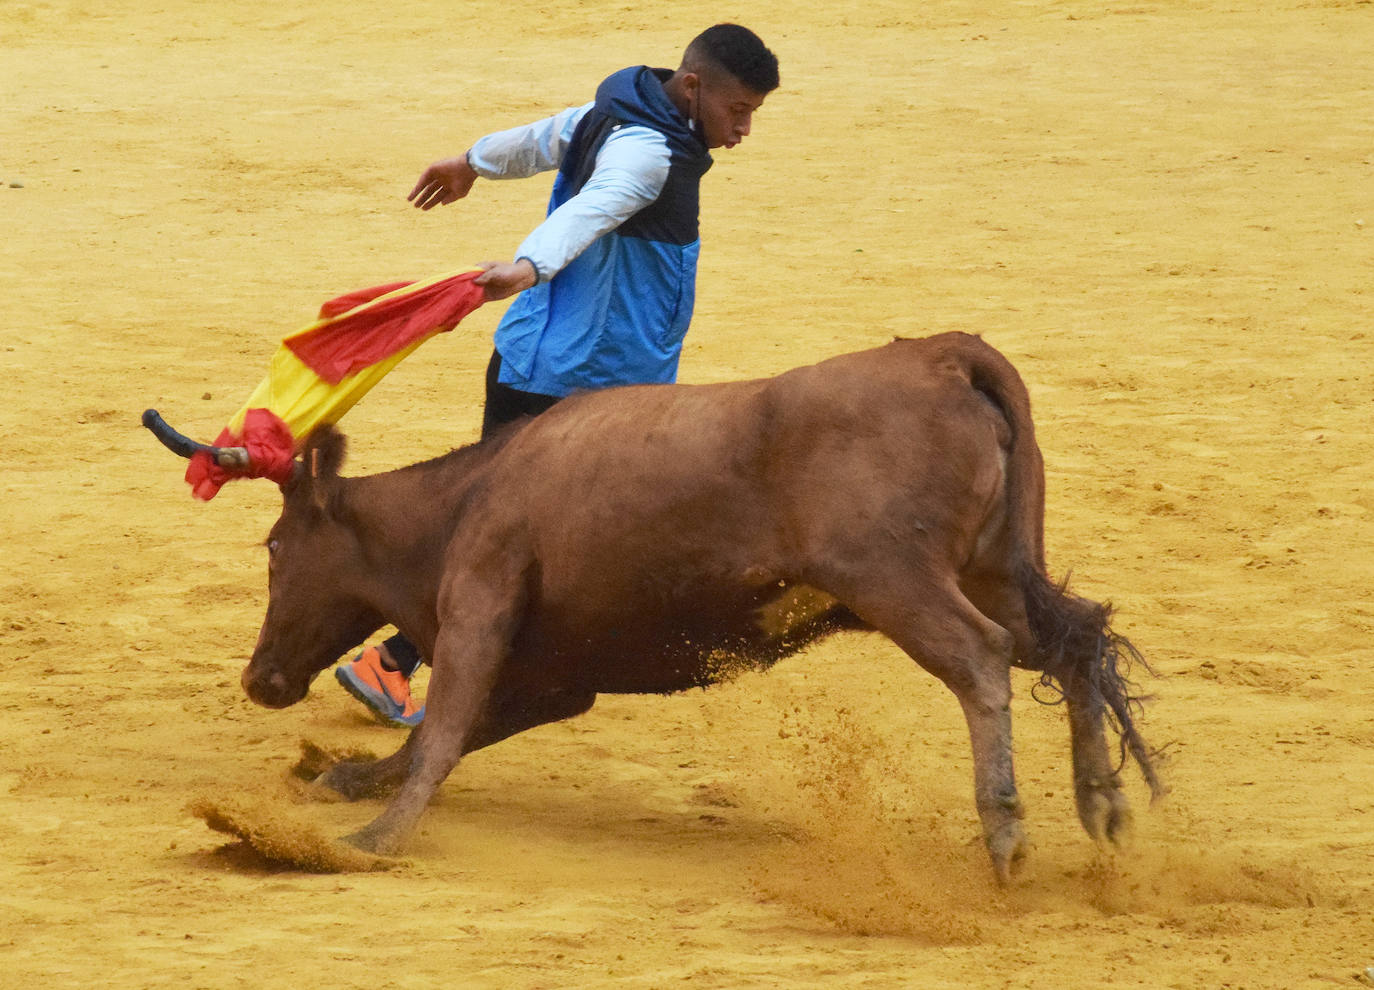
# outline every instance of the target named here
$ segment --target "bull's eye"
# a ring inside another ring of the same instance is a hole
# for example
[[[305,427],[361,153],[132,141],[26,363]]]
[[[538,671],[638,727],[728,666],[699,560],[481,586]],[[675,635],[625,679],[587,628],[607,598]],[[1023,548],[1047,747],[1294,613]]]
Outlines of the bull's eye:
[[[271,539],[267,542],[266,546],[270,557],[275,556],[280,546],[279,541],[275,539]]]

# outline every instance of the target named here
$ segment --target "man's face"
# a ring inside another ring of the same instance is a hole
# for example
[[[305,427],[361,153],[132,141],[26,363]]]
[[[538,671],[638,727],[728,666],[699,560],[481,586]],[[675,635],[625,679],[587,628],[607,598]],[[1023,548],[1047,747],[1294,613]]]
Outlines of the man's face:
[[[731,148],[738,144],[750,133],[753,115],[762,105],[766,95],[754,91],[726,72],[705,72],[696,76],[695,101],[696,118],[700,125],[703,138],[708,148]]]

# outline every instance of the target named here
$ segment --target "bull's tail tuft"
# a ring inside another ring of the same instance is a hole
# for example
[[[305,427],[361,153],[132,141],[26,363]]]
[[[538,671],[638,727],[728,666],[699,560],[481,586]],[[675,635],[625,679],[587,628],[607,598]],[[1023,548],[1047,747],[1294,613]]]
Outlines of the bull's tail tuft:
[[[1142,655],[1128,639],[1111,629],[1112,607],[1107,603],[1097,603],[1067,591],[1068,578],[1056,585],[1039,568],[1027,562],[1020,568],[1019,581],[1025,596],[1028,620],[1037,648],[1036,666],[1043,671],[1039,687],[1057,692],[1060,697],[1045,699],[1036,691],[1037,700],[1056,704],[1067,687],[1086,688],[1082,692],[1091,705],[1099,707],[1120,738],[1120,760],[1124,766],[1128,752],[1138,766],[1155,800],[1167,792],[1154,767],[1162,752],[1150,749],[1135,726],[1135,719],[1150,697],[1138,694],[1128,675],[1132,667],[1138,665],[1151,675],[1155,674]]]

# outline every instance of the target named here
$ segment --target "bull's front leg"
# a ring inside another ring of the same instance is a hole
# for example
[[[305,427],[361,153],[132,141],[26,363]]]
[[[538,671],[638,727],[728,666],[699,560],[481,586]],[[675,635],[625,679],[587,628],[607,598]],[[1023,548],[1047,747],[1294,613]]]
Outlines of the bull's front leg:
[[[461,758],[467,741],[476,728],[509,643],[499,628],[474,629],[471,622],[442,628],[436,641],[432,673],[426,697],[426,717],[406,745],[411,751],[407,777],[387,809],[368,825],[344,839],[364,851],[385,855],[396,854],[413,831],[430,800]]]

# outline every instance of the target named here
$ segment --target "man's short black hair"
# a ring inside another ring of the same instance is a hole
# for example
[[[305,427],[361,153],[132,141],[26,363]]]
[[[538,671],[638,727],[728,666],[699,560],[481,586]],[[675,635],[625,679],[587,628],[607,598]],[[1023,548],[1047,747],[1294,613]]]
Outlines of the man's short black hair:
[[[752,31],[739,25],[724,23],[709,28],[696,37],[688,47],[688,52],[699,56],[723,68],[748,88],[760,94],[770,93],[779,86],[780,80],[777,58]]]

